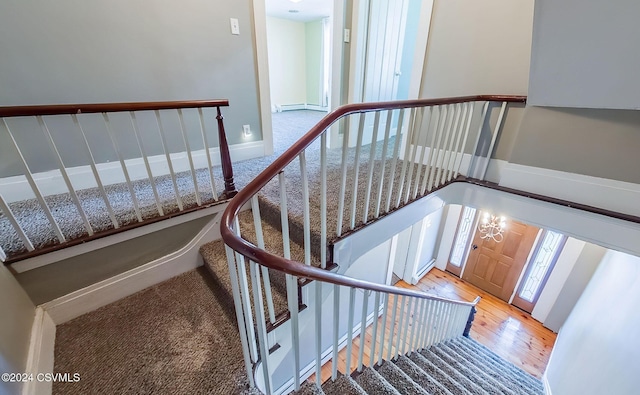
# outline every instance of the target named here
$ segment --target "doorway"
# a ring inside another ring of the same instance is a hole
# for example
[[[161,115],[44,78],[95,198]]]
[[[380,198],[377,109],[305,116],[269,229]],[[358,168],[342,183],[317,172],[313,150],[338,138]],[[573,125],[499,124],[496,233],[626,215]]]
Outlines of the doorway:
[[[563,234],[549,230],[539,228],[502,217],[492,216],[488,212],[469,207],[463,207],[460,212],[455,237],[446,267],[447,271],[477,287],[527,312],[531,313],[564,246],[566,238]],[[491,222],[494,226],[493,232],[487,232],[487,226]]]

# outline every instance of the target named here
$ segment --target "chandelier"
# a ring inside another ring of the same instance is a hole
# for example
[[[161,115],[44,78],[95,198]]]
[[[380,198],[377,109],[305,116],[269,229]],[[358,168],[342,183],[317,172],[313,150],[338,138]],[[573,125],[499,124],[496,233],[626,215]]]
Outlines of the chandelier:
[[[482,234],[481,239],[492,239],[496,242],[501,242],[504,238],[503,233],[506,227],[506,218],[503,216],[498,216],[491,214],[487,212],[484,212],[480,221],[478,225],[478,231]]]

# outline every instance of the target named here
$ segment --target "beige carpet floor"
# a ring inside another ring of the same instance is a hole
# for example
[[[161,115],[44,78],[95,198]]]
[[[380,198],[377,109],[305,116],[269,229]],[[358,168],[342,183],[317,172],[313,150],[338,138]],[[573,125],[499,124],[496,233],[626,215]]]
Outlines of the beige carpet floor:
[[[224,290],[224,286],[201,267],[70,321],[57,327],[55,357],[55,372],[80,373],[81,380],[76,383],[55,384],[52,394],[253,394],[248,390],[232,301]]]

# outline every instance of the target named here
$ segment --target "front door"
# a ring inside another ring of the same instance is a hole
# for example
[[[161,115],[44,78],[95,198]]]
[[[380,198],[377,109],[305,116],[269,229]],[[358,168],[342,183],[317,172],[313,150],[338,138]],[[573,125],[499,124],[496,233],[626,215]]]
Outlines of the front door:
[[[534,226],[527,225],[511,220],[506,220],[506,228],[503,234],[504,238],[498,243],[491,238],[482,239],[483,234],[476,230],[467,262],[463,274],[463,279],[497,297],[508,302],[536,238],[539,229]]]

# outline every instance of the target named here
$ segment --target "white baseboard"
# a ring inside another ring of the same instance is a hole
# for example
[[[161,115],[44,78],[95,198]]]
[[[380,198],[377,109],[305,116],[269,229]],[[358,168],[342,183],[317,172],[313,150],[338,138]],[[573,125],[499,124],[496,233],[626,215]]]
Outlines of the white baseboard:
[[[52,373],[54,368],[54,350],[56,330],[55,324],[50,316],[42,307],[36,308],[34,323],[32,327],[28,358],[25,373],[32,374],[34,379],[25,383],[22,392],[23,395],[30,395],[51,394],[52,390],[52,382],[48,382],[43,380],[37,380],[37,375],[43,373]]]
[[[499,184],[506,187],[557,198],[627,214],[640,216],[640,207],[638,203],[640,199],[640,185],[626,182],[565,172],[516,164],[508,163],[503,170]]]
[[[10,265],[12,269],[17,273],[21,273],[63,260],[128,240],[155,232],[203,217],[221,212],[226,208],[227,204],[225,203],[189,213],[122,232],[111,235],[59,250],[50,253],[19,261]]]
[[[298,104],[276,105],[272,105],[272,112],[279,112],[299,110],[308,110],[328,112],[328,107],[321,106],[317,105],[308,104]]]
[[[57,326],[81,315],[92,311],[149,287],[196,268],[204,263],[199,253],[200,246],[206,243],[220,238],[219,221],[221,216],[217,215],[200,231],[192,241],[178,251],[121,274],[46,303],[41,306],[49,315]]]
[[[545,395],[552,395],[552,393],[550,385],[548,381],[548,378],[545,371],[545,374],[543,374],[543,375],[541,380],[543,384],[544,392]]]
[[[29,199],[35,197],[24,175],[0,178],[0,192],[8,203]],[[69,192],[59,170],[32,174],[43,195],[47,196]],[[259,141],[231,145],[229,151],[233,162],[256,158],[264,155],[264,141]],[[67,168],[66,170],[73,185],[76,190],[92,188],[97,186],[90,165]],[[96,164],[101,181],[105,185],[109,185],[126,182],[119,161]],[[145,164],[142,158],[125,159],[126,168],[132,181],[148,178]],[[148,158],[153,176],[169,175],[169,169],[165,155],[155,155]],[[170,155],[174,172],[191,170],[186,152],[178,152]],[[191,152],[195,168],[199,169],[208,167],[207,157],[204,149]],[[219,148],[211,148],[209,152],[214,166],[220,165],[220,155]],[[214,174],[214,177],[222,177],[222,174]]]

